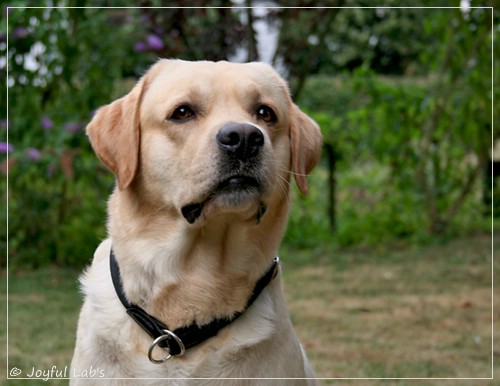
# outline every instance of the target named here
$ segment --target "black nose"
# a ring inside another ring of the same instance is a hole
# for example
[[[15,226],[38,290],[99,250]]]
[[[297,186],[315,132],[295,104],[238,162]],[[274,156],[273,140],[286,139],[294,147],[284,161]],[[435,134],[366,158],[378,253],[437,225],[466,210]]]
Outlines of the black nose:
[[[216,139],[220,147],[230,154],[241,159],[245,159],[257,155],[264,144],[264,137],[260,129],[250,124],[240,124],[232,123],[223,127],[217,132]]]

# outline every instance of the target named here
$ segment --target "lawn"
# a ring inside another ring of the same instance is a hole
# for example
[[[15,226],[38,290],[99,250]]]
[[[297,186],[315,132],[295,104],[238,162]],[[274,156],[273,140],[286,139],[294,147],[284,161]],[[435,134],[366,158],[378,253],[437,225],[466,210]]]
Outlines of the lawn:
[[[338,250],[323,248],[305,252],[284,248],[282,254],[286,294],[292,319],[318,377],[329,378],[491,378],[492,351],[491,300],[491,239],[487,234],[422,246],[366,250]],[[17,367],[26,376],[34,369],[50,369],[55,366],[62,371],[70,364],[77,318],[81,301],[76,280],[79,272],[70,269],[46,268],[35,271],[15,271],[9,273],[9,301],[8,372]],[[359,380],[323,381],[323,384],[375,385],[437,385],[492,385],[492,380],[443,381],[385,380],[371,381]],[[67,384],[67,381],[50,380],[46,382],[20,381],[14,384]],[[2,345],[7,341],[5,323],[2,319],[0,338]],[[495,299],[495,320],[500,318],[500,300]],[[494,354],[498,363],[500,353],[497,332]],[[495,275],[500,276],[500,257],[497,252]],[[2,289],[6,287],[4,271],[2,278]],[[0,371],[0,377],[5,378],[5,366]],[[495,376],[500,378],[500,368],[495,368]],[[2,295],[2,304],[5,310],[6,297]],[[495,252],[500,245],[496,239]]]

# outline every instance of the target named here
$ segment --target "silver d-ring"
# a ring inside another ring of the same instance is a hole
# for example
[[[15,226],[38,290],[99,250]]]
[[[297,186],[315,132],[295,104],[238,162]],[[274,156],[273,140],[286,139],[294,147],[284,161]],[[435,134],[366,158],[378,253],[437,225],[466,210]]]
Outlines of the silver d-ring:
[[[185,352],[185,347],[183,343],[177,335],[172,332],[168,330],[163,330],[164,334],[158,337],[153,341],[148,350],[148,358],[152,363],[156,364],[160,364],[165,362],[169,360],[172,356],[169,352],[165,357],[161,359],[157,359],[153,358],[153,351],[154,347],[158,345],[161,342],[170,338],[173,338],[179,346],[181,352],[176,355],[183,355]],[[168,347],[163,350],[169,351]]]

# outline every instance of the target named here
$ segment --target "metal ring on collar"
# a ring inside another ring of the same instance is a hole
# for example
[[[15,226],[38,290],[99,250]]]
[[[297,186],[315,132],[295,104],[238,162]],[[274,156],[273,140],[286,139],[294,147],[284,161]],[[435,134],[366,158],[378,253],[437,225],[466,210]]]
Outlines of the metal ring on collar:
[[[165,362],[173,356],[169,353],[161,359],[155,359],[153,356],[153,351],[154,347],[158,345],[161,342],[168,339],[173,338],[179,346],[181,352],[177,355],[183,355],[185,352],[185,347],[183,343],[179,337],[172,332],[168,330],[163,330],[164,334],[159,336],[153,341],[148,350],[148,358],[152,363],[156,364],[160,364]],[[166,351],[169,351],[168,348],[165,348]]]
[[[276,278],[276,277],[278,274],[279,270],[280,260],[279,256],[276,256],[273,261],[275,265],[274,267],[273,276],[272,274],[272,279]]]

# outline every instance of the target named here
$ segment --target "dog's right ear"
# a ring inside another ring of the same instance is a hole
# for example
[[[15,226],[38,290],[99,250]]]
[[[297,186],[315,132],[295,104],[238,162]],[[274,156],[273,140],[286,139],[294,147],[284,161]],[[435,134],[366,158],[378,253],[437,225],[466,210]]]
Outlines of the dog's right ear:
[[[119,189],[124,190],[130,185],[136,175],[139,159],[140,135],[140,107],[145,81],[143,77],[127,95],[99,109],[91,121],[87,126],[86,131],[94,150],[98,157],[115,175],[117,179]]]
[[[311,118],[304,113],[295,105],[293,105],[292,114],[291,127],[290,132],[291,146],[292,166],[296,182],[302,194],[306,195],[308,191],[307,176],[313,169],[320,158],[322,146],[322,135],[319,125]]]

